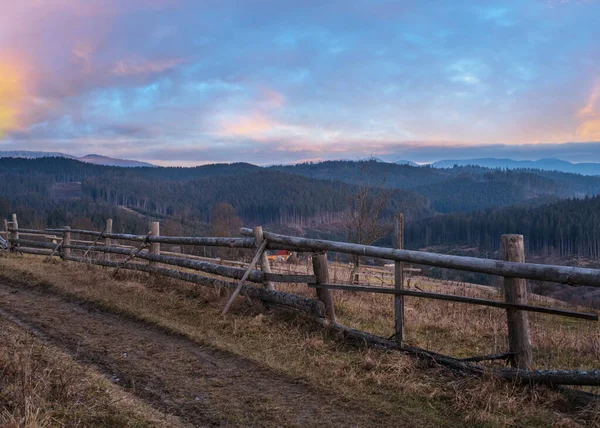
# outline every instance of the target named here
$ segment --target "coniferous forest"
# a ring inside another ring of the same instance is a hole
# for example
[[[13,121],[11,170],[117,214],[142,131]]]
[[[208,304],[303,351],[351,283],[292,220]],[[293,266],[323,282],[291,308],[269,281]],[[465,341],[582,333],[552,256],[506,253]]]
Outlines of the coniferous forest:
[[[345,239],[338,223],[352,206],[353,197],[361,186],[371,186],[373,198],[380,192],[387,192],[390,198],[381,214],[383,222],[401,211],[406,219],[406,247],[416,249],[440,246],[469,246],[480,254],[496,251],[500,245],[500,236],[505,233],[524,234],[528,253],[544,256],[600,258],[600,177],[535,170],[495,170],[470,166],[445,169],[385,163],[374,160],[356,162],[342,161],[268,167],[264,168],[244,163],[210,165],[191,168],[138,167],[128,168],[95,165],[64,158],[1,158],[0,163],[0,214],[5,218],[15,211],[23,227],[55,227],[65,225],[101,229],[107,217],[113,217],[115,230],[144,233],[149,219],[160,219],[173,233],[208,234],[216,206],[221,203],[229,204],[244,225],[262,224],[273,229],[292,229],[299,234]],[[390,244],[385,237],[379,244]]]

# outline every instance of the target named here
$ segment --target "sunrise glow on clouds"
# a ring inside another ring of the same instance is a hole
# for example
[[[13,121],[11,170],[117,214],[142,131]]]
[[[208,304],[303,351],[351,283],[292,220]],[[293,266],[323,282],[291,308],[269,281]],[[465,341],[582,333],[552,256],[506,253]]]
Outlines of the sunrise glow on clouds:
[[[556,2],[539,0],[506,2],[328,1],[241,1],[200,2],[189,0],[26,0],[4,4],[0,19],[0,150],[32,150],[61,151],[77,155],[93,152],[166,164],[190,164],[231,161],[267,163],[374,156],[389,160],[405,158],[421,161],[458,156],[509,155],[544,158],[555,143],[600,141],[600,3],[593,1]],[[590,153],[578,148],[579,161],[589,160],[597,148],[589,143]],[[568,157],[571,146],[561,146],[562,157]]]

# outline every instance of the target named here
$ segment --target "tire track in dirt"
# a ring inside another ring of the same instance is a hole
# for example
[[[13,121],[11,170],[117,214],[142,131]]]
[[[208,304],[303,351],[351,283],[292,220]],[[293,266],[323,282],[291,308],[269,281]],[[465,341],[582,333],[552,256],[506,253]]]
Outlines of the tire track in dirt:
[[[12,322],[17,322],[42,338],[50,341],[72,355],[79,361],[96,366],[116,383],[145,400],[156,409],[177,416],[185,422],[201,426],[376,426],[389,425],[391,421],[385,415],[338,398],[265,368],[249,360],[168,334],[158,328],[86,305],[62,299],[57,295],[0,282],[0,311],[9,314]]]

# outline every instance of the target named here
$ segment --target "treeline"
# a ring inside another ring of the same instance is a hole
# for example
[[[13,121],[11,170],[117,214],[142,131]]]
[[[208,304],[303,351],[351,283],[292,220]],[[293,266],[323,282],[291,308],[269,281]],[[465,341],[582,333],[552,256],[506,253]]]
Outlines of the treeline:
[[[421,248],[433,246],[475,246],[480,252],[497,251],[500,247],[501,234],[515,233],[524,235],[527,251],[541,255],[563,257],[572,256],[596,258],[600,257],[600,196],[580,199],[570,199],[535,207],[518,206],[467,213],[456,213],[436,216],[412,223],[406,232],[407,245],[411,248]]]

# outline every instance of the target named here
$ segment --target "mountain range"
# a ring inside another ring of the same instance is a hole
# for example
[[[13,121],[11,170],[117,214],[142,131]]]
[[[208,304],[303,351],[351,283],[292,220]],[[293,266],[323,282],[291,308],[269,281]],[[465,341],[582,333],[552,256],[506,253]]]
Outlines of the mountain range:
[[[529,160],[519,160],[492,158],[480,158],[476,159],[450,160],[443,160],[432,163],[432,166],[439,168],[451,168],[455,166],[479,166],[494,169],[535,169],[549,171],[556,171],[586,175],[600,175],[600,163],[573,163],[563,160],[553,158],[543,159],[533,161]]]
[[[51,157],[56,157],[73,159],[88,163],[108,166],[131,167],[155,167],[152,164],[144,162],[132,160],[113,158],[96,154],[89,154],[82,157],[78,157],[58,152],[28,151],[0,151],[0,158],[24,158],[31,159]]]
[[[532,169],[544,171],[555,171],[585,175],[600,175],[600,163],[595,162],[583,163],[573,163],[564,160],[553,158],[534,160],[516,160],[505,158],[475,158],[471,159],[454,159],[442,160],[420,166],[429,165],[439,169],[448,169],[457,166],[463,167],[474,166],[492,169],[506,169],[510,170],[521,169]],[[78,157],[59,152],[29,151],[0,151],[0,158],[10,157],[31,159],[49,157],[61,157],[99,165],[126,167],[154,167],[155,165],[146,162],[126,159],[113,158],[96,154],[89,154],[82,157]],[[415,166],[420,165],[408,160],[394,160],[391,164]],[[375,158],[363,159],[363,163],[369,161],[383,163],[389,163],[383,160]],[[282,166],[272,165],[272,167],[284,167]]]

